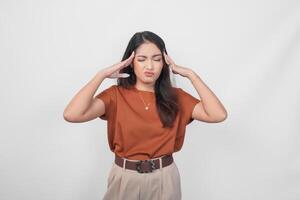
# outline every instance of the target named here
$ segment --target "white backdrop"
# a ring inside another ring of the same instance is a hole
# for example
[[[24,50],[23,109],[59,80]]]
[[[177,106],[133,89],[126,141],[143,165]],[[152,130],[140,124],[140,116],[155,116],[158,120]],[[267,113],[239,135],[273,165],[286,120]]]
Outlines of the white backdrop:
[[[299,121],[300,83],[299,79],[300,49],[300,2],[295,0],[255,0],[243,1],[233,0],[177,1],[117,1],[23,0],[0,0],[0,85],[1,89],[0,170],[0,200],[94,200],[101,199],[105,191],[108,173],[114,158],[108,146],[106,131],[106,122],[99,118],[85,123],[69,123],[63,120],[63,110],[74,95],[101,69],[120,61],[130,38],[137,31],[151,30],[161,36],[164,40],[169,54],[177,64],[193,69],[219,98],[228,112],[228,118],[223,123],[206,123],[194,120],[187,128],[185,140],[182,150],[174,155],[181,177],[183,200],[193,199],[214,200],[300,200],[300,172]],[[188,80],[175,74],[177,85],[197,97],[196,91]],[[97,93],[117,82],[106,78],[99,88]]]

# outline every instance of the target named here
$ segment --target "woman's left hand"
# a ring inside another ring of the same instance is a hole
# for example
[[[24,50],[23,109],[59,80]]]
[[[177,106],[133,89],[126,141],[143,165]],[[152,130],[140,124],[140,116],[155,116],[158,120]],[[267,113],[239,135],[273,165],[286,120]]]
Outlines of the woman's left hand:
[[[166,62],[169,66],[174,74],[178,74],[184,77],[189,77],[189,76],[192,72],[192,70],[188,68],[177,65],[175,63],[171,58],[172,57],[168,56],[164,51],[164,57],[166,61]]]

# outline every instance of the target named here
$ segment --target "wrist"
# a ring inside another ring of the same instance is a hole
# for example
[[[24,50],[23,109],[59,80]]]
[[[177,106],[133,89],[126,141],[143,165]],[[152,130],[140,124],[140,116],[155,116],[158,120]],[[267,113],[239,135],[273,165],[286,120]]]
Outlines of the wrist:
[[[192,81],[198,78],[199,77],[195,72],[191,70],[188,74],[188,77],[190,81]]]
[[[103,70],[99,71],[98,71],[96,75],[98,78],[104,80],[106,77],[106,75]]]

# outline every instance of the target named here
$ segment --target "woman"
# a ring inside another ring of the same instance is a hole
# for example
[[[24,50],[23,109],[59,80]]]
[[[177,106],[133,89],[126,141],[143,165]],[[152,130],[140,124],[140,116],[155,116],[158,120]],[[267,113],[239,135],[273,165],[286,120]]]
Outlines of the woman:
[[[107,182],[107,190],[103,198],[105,200],[135,200],[139,199],[146,200],[180,200],[182,195],[181,191],[180,174],[173,158],[172,153],[179,151],[183,145],[185,133],[185,127],[195,119],[201,121],[212,123],[224,121],[228,113],[219,100],[192,69],[176,65],[168,55],[163,40],[152,31],[136,32],[130,40],[123,56],[122,61],[99,71],[93,79],[76,94],[64,111],[64,119],[70,122],[85,122],[98,117],[107,121],[107,127],[109,146],[115,157]],[[200,100],[187,93],[183,89],[172,87],[170,80],[170,68],[173,73],[178,74],[189,79],[199,95]],[[94,97],[95,92],[105,78],[117,78],[117,85],[112,85]]]

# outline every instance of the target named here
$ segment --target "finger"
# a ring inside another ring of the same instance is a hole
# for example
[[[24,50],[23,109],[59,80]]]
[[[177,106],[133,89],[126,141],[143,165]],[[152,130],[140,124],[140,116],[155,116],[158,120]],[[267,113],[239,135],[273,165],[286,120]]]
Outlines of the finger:
[[[129,74],[125,73],[120,73],[122,74],[118,74],[118,77],[122,78],[126,78],[130,76]]]
[[[133,51],[131,55],[129,60],[132,61],[133,60],[135,56],[135,52]]]
[[[118,65],[115,66],[115,70],[118,71],[122,69],[124,65],[124,61],[122,61],[116,64]]]
[[[120,62],[125,62],[133,58],[135,54],[134,55],[134,51],[133,51],[130,56],[122,61]]]
[[[168,54],[167,57],[170,63],[174,63],[174,62]]]
[[[132,62],[134,58],[134,54],[132,54],[127,60],[130,64]]]
[[[124,67],[128,67],[127,66],[132,63],[132,60],[128,60],[124,63]]]
[[[126,68],[124,67],[128,66],[131,61],[130,61],[126,59],[127,60],[122,61],[118,66],[119,69]]]
[[[168,58],[169,64],[173,66],[174,65],[175,65],[174,61],[168,56]]]
[[[124,65],[127,66],[131,63],[134,57],[135,53],[134,50],[131,55],[130,54],[130,58],[129,56],[125,61],[124,59]]]
[[[165,60],[168,65],[170,64],[167,57],[167,55],[164,51],[164,54]]]
[[[134,58],[135,54],[134,50],[129,57],[128,60]]]
[[[170,57],[170,56],[166,54],[166,60],[167,60],[169,65],[172,65],[173,63],[173,62]]]
[[[132,62],[132,58],[134,58],[134,56],[135,52],[133,51],[130,57],[122,61],[121,61],[115,65],[116,70],[120,70],[126,67]]]

